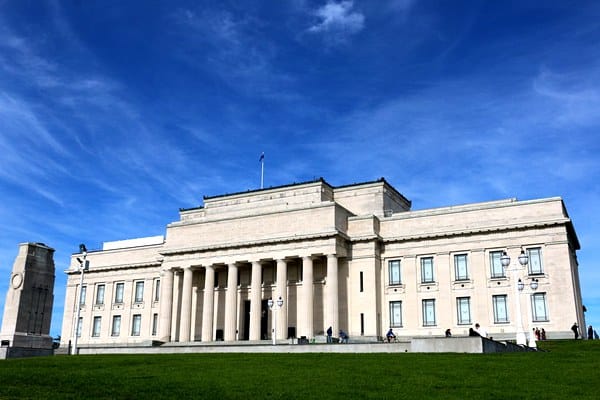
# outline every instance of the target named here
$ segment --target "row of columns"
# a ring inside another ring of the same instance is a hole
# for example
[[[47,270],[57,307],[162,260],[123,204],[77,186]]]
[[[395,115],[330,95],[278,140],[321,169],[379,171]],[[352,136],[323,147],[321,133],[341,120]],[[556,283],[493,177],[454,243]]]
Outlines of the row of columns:
[[[313,259],[310,255],[302,258],[303,282],[309,284],[303,284],[298,301],[298,327],[297,336],[314,336],[313,315],[314,290]],[[171,332],[173,325],[173,301],[178,301],[173,298],[174,276],[174,269],[166,269],[162,271],[161,286],[159,330],[159,336],[162,341],[171,341]],[[338,315],[339,305],[338,288],[338,262],[336,254],[327,255],[327,275],[325,289],[325,319],[336,334],[339,328]],[[227,289],[225,298],[224,341],[236,341],[238,306],[237,289],[238,265],[231,262],[228,266]],[[250,313],[249,340],[261,340],[261,317],[262,287],[261,280],[262,264],[254,260],[251,264]],[[287,261],[279,258],[276,262],[276,283],[273,299],[283,298],[283,306],[277,311],[277,340],[287,338],[288,314],[287,277]],[[183,279],[181,299],[181,312],[179,342],[187,342],[191,340],[192,316],[192,291],[193,271],[191,265],[183,268]],[[215,269],[213,264],[205,267],[204,306],[203,304],[201,341],[213,341],[214,295]]]

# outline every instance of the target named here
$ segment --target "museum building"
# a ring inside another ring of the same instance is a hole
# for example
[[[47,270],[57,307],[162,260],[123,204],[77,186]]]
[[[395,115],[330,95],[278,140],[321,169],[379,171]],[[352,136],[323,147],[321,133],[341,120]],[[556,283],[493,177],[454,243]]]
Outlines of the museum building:
[[[62,331],[62,346],[66,347],[76,334],[80,346],[131,345],[164,342],[258,341],[275,339],[286,343],[292,338],[321,340],[329,326],[336,336],[340,329],[348,333],[352,341],[372,341],[382,337],[391,326],[399,337],[442,336],[449,327],[454,335],[464,335],[478,321],[495,339],[514,338],[520,324],[527,330],[544,328],[549,338],[570,337],[573,321],[585,327],[576,254],[580,244],[561,197],[521,201],[510,199],[413,211],[410,202],[383,178],[375,181],[334,187],[321,178],[314,181],[204,198],[204,206],[180,210],[180,219],[167,225],[165,235],[104,243],[102,250],[87,252],[82,286],[81,279],[82,254],[73,254],[69,268]],[[504,252],[513,260],[507,269],[500,261]],[[517,260],[522,251],[529,258],[524,267]]]

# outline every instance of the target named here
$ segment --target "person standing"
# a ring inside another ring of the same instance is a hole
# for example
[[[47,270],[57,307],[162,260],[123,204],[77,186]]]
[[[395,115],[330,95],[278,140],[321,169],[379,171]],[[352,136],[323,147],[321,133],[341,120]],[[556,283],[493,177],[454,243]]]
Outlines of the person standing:
[[[594,336],[594,331],[592,325],[589,325],[587,333],[587,336],[588,340],[593,340]]]
[[[327,332],[327,343],[332,343],[332,327],[331,326],[327,329],[326,334]]]
[[[574,323],[571,328],[574,334],[574,339],[578,339],[579,337],[579,331],[577,323]]]

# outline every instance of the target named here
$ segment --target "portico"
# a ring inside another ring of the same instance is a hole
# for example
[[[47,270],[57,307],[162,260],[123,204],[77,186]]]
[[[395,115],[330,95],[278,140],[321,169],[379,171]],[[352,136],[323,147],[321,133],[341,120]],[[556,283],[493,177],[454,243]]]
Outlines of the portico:
[[[184,267],[173,267],[162,270],[161,303],[161,317],[159,325],[159,340],[166,342],[214,341],[219,340],[229,341],[244,340],[256,341],[269,339],[272,321],[268,319],[263,304],[269,298],[282,298],[283,304],[278,312],[277,325],[277,340],[284,340],[290,337],[313,337],[315,330],[321,334],[329,325],[338,330],[338,258],[336,254],[328,254],[232,262],[203,265],[191,263]],[[173,282],[176,275],[181,283],[180,295],[174,295],[176,291]],[[245,307],[249,303],[247,315]]]

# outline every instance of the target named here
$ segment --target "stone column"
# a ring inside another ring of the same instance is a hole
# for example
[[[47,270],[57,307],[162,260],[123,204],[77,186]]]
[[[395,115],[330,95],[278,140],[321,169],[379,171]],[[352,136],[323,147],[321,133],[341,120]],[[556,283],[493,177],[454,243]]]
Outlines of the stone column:
[[[249,340],[260,340],[261,326],[261,301],[262,297],[261,288],[261,275],[262,265],[257,261],[253,261],[252,264],[250,302],[250,323]]]
[[[325,330],[330,326],[332,327],[333,335],[337,336],[339,329],[338,314],[339,316],[338,307],[339,302],[338,281],[338,260],[336,255],[330,254],[332,255],[327,255],[327,273],[325,302],[326,300],[325,309]]]
[[[303,304],[304,326],[299,331],[298,337],[305,336],[308,338],[312,338],[314,334],[313,329],[313,280],[314,282],[313,273],[313,260],[311,256],[302,257],[303,279]]]
[[[183,269],[183,282],[181,306],[181,320],[179,340],[181,342],[190,342],[191,321],[192,289],[192,282],[193,272],[191,266],[188,266]]]
[[[181,270],[174,270],[173,295],[172,307],[171,324],[171,341],[173,342],[179,340],[180,324],[180,313],[181,309],[180,305],[181,292],[182,274]]]
[[[225,322],[224,341],[234,341],[236,338],[237,306],[237,289],[238,269],[235,263],[228,264],[228,270],[227,289],[225,303]]]
[[[171,333],[173,297],[173,289],[174,273],[172,269],[163,269],[161,272],[161,281],[160,304],[159,336],[159,340],[165,342],[171,342]]]
[[[274,307],[278,309],[274,312],[278,312],[277,319],[277,339],[287,339],[287,320],[288,322],[287,314],[288,307],[287,290],[287,264],[285,260],[277,260],[276,291],[275,297],[272,299],[275,303]],[[280,296],[283,301],[283,305],[280,310],[277,305],[277,301]]]
[[[205,281],[203,313],[202,328],[202,334],[201,338],[203,342],[208,342],[213,341],[213,328],[214,306],[214,287],[215,273],[214,266],[209,265],[205,267],[206,271]]]

